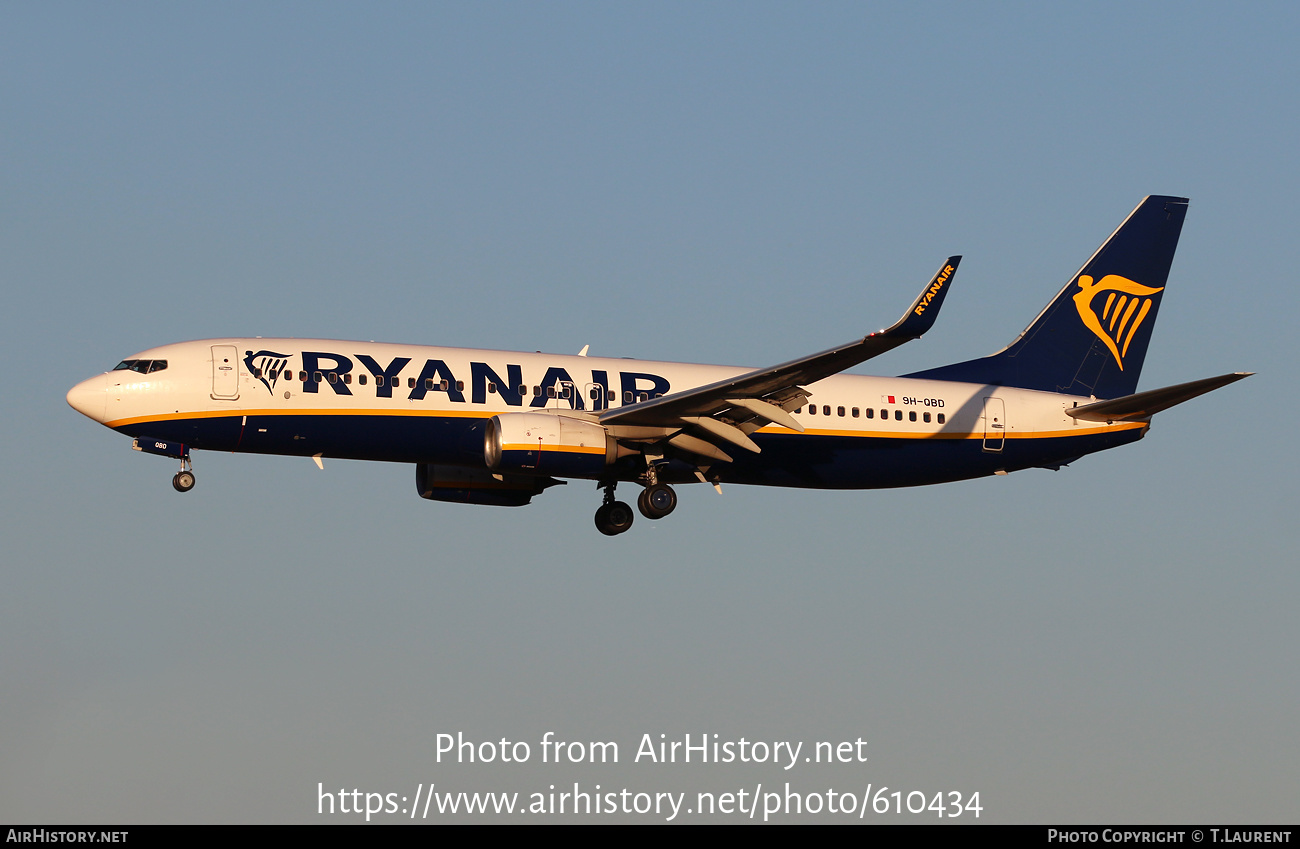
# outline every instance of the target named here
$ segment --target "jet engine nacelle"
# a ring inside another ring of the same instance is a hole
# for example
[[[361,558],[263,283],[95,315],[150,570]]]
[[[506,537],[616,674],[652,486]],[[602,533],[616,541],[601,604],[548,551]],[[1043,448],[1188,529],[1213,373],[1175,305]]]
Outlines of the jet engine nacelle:
[[[416,465],[417,491],[422,498],[438,501],[498,506],[524,506],[534,497],[549,487],[563,482],[547,477],[512,475],[494,475],[484,470],[422,463]]]
[[[544,413],[507,413],[491,418],[485,432],[484,455],[487,467],[496,472],[512,472],[535,475],[543,474],[564,477],[598,477],[622,454],[616,442],[600,424],[580,419]]]

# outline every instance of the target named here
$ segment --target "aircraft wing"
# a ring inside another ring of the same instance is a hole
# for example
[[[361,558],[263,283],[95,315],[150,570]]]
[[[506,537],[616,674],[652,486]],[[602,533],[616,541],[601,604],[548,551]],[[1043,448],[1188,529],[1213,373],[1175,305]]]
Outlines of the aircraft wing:
[[[901,319],[886,329],[822,352],[724,380],[603,412],[598,420],[616,433],[622,428],[682,428],[682,433],[668,441],[691,454],[730,461],[730,457],[715,447],[719,442],[759,451],[748,434],[771,422],[802,432],[803,428],[789,413],[805,403],[810,394],[803,386],[840,372],[924,335],[933,325],[961,257],[949,257]],[[713,451],[701,453],[701,442],[715,446]]]

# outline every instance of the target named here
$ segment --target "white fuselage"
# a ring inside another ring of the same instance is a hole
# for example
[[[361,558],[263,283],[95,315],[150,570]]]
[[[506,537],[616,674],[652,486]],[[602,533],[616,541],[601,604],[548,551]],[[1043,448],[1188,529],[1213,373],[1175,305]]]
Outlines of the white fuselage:
[[[179,343],[142,351],[126,361],[154,366],[113,370],[79,384],[68,395],[75,408],[109,427],[136,436],[171,438],[197,448],[470,465],[478,444],[438,445],[419,437],[421,424],[442,424],[429,438],[503,413],[553,411],[594,418],[599,412],[742,374],[748,369],[710,365],[317,339],[228,338]],[[886,476],[829,473],[806,484],[847,488],[930,483],[1064,461],[1111,444],[1107,436],[1140,437],[1146,422],[1098,423],[1075,420],[1064,411],[1094,399],[1046,392],[945,381],[837,374],[807,386],[810,402],[793,412],[804,433],[769,423],[754,436],[765,447],[780,446],[779,453],[835,437],[836,453],[861,447],[904,447],[916,481],[909,481],[892,463]],[[927,461],[922,446],[955,442],[963,444],[962,463],[949,451]],[[391,427],[387,444],[377,445],[363,431],[404,421],[407,427]],[[790,479],[769,482],[804,485]]]

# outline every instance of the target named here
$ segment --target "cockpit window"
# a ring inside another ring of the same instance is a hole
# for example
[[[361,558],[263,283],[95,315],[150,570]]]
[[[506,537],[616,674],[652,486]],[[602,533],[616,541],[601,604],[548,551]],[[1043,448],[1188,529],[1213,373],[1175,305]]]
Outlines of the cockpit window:
[[[166,360],[162,360],[130,359],[131,360],[124,360],[114,367],[113,371],[122,370],[130,370],[138,373],[145,374],[163,370],[166,369],[168,364]]]

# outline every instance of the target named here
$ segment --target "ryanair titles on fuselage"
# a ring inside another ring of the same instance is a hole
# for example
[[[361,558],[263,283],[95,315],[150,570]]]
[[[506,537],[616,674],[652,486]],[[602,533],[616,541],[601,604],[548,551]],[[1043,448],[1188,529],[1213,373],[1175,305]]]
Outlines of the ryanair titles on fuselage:
[[[398,356],[384,363],[367,354],[303,351],[297,355],[301,364],[295,368],[292,354],[263,349],[256,351],[246,350],[243,362],[254,377],[273,395],[279,384],[292,380],[302,393],[322,393],[324,387],[339,395],[350,396],[363,381],[354,381],[354,375],[367,375],[377,398],[405,397],[409,400],[422,400],[431,392],[444,392],[449,402],[484,404],[490,394],[496,394],[509,406],[543,408],[556,396],[547,390],[569,386],[574,409],[603,409],[610,405],[610,392],[615,390],[608,369],[593,368],[589,373],[576,376],[563,366],[548,366],[539,382],[525,381],[523,365],[506,364],[502,372],[486,362],[469,361],[469,374],[457,374],[444,359],[425,359],[416,376],[409,376],[414,367],[411,357]],[[620,371],[616,373],[617,397],[628,403],[670,393],[670,382],[661,375],[638,371]],[[599,386],[598,392],[584,391]]]

